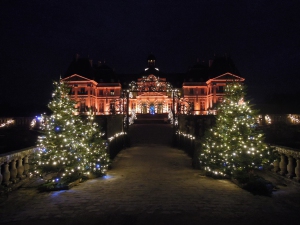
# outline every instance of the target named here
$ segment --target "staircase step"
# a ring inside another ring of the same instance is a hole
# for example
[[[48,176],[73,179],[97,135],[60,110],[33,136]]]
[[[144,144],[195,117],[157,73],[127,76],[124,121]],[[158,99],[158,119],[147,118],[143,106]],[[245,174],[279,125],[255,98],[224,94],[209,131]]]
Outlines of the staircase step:
[[[139,120],[135,120],[134,123],[135,124],[164,124],[168,123],[168,120],[153,120],[155,119],[150,120],[146,120],[138,119]]]
[[[164,113],[166,114],[153,114],[155,115],[147,114],[137,114],[137,119],[133,122],[136,124],[159,124],[168,123],[168,114]]]

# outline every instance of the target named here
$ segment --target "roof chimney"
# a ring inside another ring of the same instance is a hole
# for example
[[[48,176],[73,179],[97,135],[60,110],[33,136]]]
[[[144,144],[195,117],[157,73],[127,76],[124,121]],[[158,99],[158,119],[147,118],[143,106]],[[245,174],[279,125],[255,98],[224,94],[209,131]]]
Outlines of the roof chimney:
[[[80,56],[77,52],[74,57],[76,62],[77,62]]]

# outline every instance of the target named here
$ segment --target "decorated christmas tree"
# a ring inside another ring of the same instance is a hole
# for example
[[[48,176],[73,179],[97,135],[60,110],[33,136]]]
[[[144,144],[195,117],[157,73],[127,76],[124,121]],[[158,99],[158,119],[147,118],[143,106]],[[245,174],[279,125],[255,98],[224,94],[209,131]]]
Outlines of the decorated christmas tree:
[[[268,161],[269,150],[264,142],[264,136],[257,128],[257,112],[251,109],[248,102],[244,100],[245,96],[245,88],[242,83],[228,83],[225,89],[225,95],[224,100],[219,104],[218,111],[216,118],[216,124],[207,132],[202,140],[202,147],[199,159],[202,168],[208,172],[220,176],[226,176],[238,178],[247,176],[250,172],[251,173],[256,169],[261,169],[264,164]]]
[[[52,95],[52,99],[48,106],[52,112],[51,116],[43,115],[43,120],[42,127],[43,135],[38,138],[38,146],[40,150],[37,155],[36,166],[36,172],[45,178],[49,175],[52,184],[62,185],[68,182],[93,174],[104,174],[108,165],[108,158],[105,152],[105,148],[101,138],[101,133],[96,123],[93,122],[93,117],[91,116],[84,120],[76,113],[76,102],[70,99],[69,95],[70,89],[67,84],[60,82],[54,82],[54,91]]]

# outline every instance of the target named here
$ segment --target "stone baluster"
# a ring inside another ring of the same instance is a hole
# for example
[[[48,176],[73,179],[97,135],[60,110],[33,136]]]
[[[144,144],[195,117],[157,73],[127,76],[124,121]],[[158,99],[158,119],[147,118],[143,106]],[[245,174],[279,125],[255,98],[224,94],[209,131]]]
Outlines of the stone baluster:
[[[10,180],[14,183],[16,183],[17,170],[16,165],[16,160],[12,160],[11,163],[10,176]]]
[[[288,163],[287,167],[288,175],[289,178],[293,178],[295,174],[294,169],[293,161],[293,157],[292,156],[288,156]]]
[[[280,154],[281,158],[280,165],[280,171],[281,169],[280,173],[281,175],[285,175],[287,171],[287,165],[285,159],[285,155],[284,154]]]
[[[299,183],[300,179],[300,158],[297,158],[296,163],[297,165],[295,169],[296,179]]]
[[[278,160],[274,160],[273,167],[274,165],[273,171],[276,173],[280,170],[279,165],[279,161]]]
[[[6,162],[4,165],[3,179],[3,183],[8,186],[10,184],[9,179],[10,181],[10,175],[9,166],[9,162]]]
[[[0,164],[0,186],[2,184],[3,176],[2,175],[1,168],[2,164]]]
[[[25,174],[28,178],[29,168],[28,156],[25,156],[24,159],[24,176]]]
[[[22,158],[19,158],[17,168],[17,176],[18,178],[22,178],[23,177],[24,167],[22,161],[23,161]]]

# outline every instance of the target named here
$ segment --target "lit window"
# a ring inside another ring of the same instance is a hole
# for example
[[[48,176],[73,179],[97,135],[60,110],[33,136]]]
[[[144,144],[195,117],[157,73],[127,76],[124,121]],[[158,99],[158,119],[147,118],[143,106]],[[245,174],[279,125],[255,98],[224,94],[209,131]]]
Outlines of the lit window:
[[[85,89],[86,88],[81,88],[79,92],[78,90],[78,94],[80,95],[82,95],[86,94]]]
[[[98,111],[103,112],[104,112],[104,103],[102,101],[100,104],[100,110]]]
[[[114,94],[114,90],[110,90],[110,95],[113,96]]]
[[[205,110],[205,103],[206,102],[202,101],[200,103],[200,108],[201,110]]]
[[[221,93],[225,92],[224,91],[224,86],[219,86],[218,88],[218,92]]]

